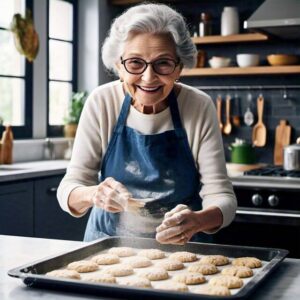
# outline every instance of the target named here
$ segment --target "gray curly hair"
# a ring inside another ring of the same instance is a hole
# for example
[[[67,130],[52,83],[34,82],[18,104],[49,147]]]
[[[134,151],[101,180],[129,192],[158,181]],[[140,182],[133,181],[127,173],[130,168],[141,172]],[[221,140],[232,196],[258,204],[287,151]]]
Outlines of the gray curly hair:
[[[187,68],[191,68],[195,66],[196,62],[197,50],[191,39],[189,31],[182,15],[177,12],[168,6],[163,4],[141,4],[136,6],[132,7],[127,10],[113,21],[111,28],[102,46],[102,61],[107,69],[117,74],[116,64],[119,60],[124,50],[124,45],[128,38],[131,32],[154,33],[169,33],[175,42],[176,52],[183,66]]]

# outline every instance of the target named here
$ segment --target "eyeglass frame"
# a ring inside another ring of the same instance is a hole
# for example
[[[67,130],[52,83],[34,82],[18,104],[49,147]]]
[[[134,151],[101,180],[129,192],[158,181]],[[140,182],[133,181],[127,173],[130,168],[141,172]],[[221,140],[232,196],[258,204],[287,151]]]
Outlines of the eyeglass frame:
[[[159,75],[164,76],[171,75],[175,70],[178,65],[180,65],[180,61],[179,57],[178,60],[167,58],[160,58],[150,62],[148,62],[145,60],[141,58],[137,57],[135,57],[124,59],[121,57],[120,56],[121,64],[123,64],[125,69],[129,74],[136,75],[140,75],[144,73],[148,67],[148,65],[151,65],[154,72]],[[159,73],[155,70],[154,63],[160,60],[167,60],[171,61],[175,63],[173,71],[167,74],[163,74]],[[141,72],[135,73],[130,72],[126,67],[126,61],[130,60],[131,59],[137,59],[142,61],[145,63],[145,67],[144,68]]]

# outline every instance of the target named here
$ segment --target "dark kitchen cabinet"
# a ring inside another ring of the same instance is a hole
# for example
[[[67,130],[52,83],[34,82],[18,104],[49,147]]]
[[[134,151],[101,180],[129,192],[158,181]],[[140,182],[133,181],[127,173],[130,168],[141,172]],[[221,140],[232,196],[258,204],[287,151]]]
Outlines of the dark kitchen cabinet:
[[[62,178],[61,176],[53,176],[36,180],[35,181],[35,189],[34,193],[35,205],[34,221],[35,227],[35,236],[43,238],[63,239],[70,240],[83,240],[84,233],[87,221],[88,214],[80,218],[75,218],[62,210],[59,205],[56,196],[57,188]]]
[[[25,182],[10,183],[0,184],[0,234],[23,236],[34,236],[34,219],[33,214],[34,210],[33,187],[33,181],[23,181]]]
[[[89,213],[81,218],[75,218],[62,210],[59,205],[56,196],[57,189],[62,177],[60,174],[55,176],[43,177],[39,179],[32,179],[28,180],[4,183],[0,183],[0,234],[8,235],[25,236],[44,238],[75,240],[83,240],[84,233]]]

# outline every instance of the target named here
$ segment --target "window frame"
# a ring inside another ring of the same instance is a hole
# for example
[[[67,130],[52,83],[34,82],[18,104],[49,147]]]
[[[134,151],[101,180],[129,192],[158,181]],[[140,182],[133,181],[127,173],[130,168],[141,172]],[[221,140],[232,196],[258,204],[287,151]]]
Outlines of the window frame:
[[[50,6],[50,2],[51,1],[47,0],[47,17],[46,26],[47,38],[46,49],[47,65],[46,63],[47,68],[46,73],[47,71],[47,86],[46,84],[47,90],[46,92],[47,98],[46,104],[47,108],[47,136],[52,137],[63,137],[63,129],[64,125],[49,125],[49,99],[50,101],[49,92],[49,85],[50,81],[59,82],[66,82],[72,84],[72,91],[77,91],[78,77],[77,57],[78,53],[78,11],[78,5],[77,0],[60,0],[62,1],[71,3],[73,6],[73,40],[69,41],[55,38],[49,38],[49,20]],[[49,41],[51,40],[58,41],[67,42],[72,44],[72,55],[73,53],[72,62],[72,81],[64,80],[54,80],[49,78]]]
[[[12,125],[12,129],[15,139],[21,139],[32,138],[33,134],[33,63],[30,63],[24,56],[25,62],[25,72],[24,76],[6,75],[0,75],[1,78],[9,78],[24,79],[24,108],[25,106],[24,115],[24,125],[20,126],[16,126]],[[25,10],[30,8],[34,20],[33,0],[25,0]],[[5,128],[3,125],[0,125],[0,138]],[[10,31],[6,28],[0,27],[1,30],[5,30]]]

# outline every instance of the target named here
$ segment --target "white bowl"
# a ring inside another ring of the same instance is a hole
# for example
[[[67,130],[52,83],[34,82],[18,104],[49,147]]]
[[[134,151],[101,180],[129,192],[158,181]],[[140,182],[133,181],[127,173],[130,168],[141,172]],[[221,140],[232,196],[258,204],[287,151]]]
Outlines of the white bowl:
[[[255,66],[259,65],[259,55],[257,54],[238,54],[236,57],[238,66],[241,67],[248,67]]]
[[[209,65],[213,68],[219,68],[228,67],[231,61],[231,59],[226,57],[221,57],[213,56],[209,61]]]

